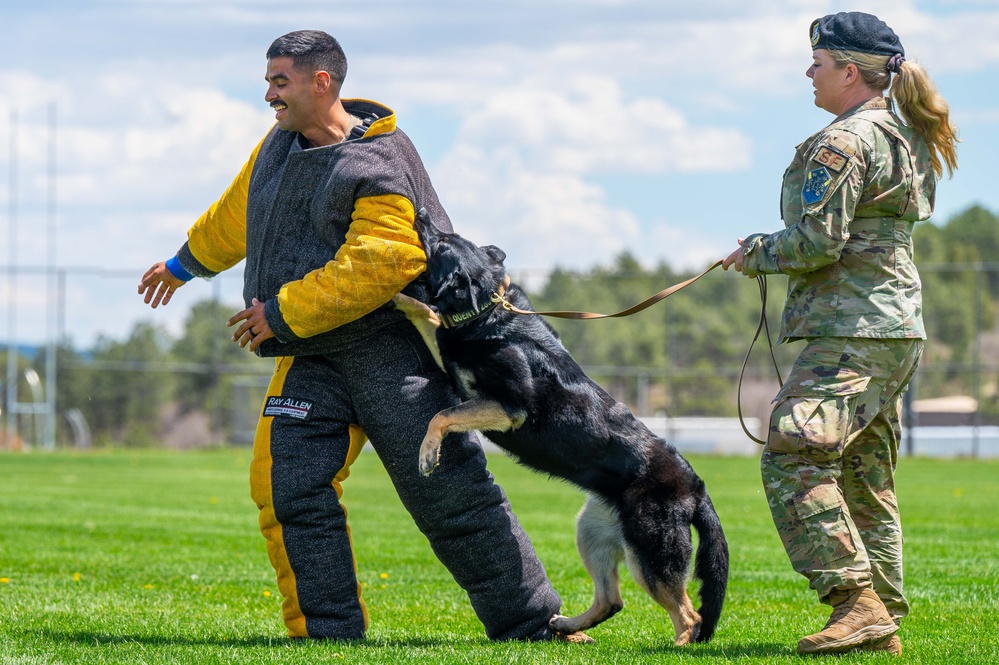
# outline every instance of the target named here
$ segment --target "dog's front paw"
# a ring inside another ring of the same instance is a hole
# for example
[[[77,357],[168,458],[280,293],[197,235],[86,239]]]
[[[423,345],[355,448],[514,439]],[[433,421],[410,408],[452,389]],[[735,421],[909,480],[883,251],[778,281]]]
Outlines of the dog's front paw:
[[[569,629],[568,622],[568,617],[561,615],[555,615],[550,619],[549,626],[554,632],[573,632]]]
[[[560,615],[554,615],[549,623],[549,627],[553,632],[553,639],[559,641],[564,641],[572,643],[579,643],[586,644],[595,642],[595,640],[579,630],[578,627],[572,626],[573,622],[570,618]]]
[[[427,436],[422,443],[419,453],[419,467],[421,472],[424,476],[428,476],[439,466],[441,440]]]
[[[562,615],[554,615],[549,622],[549,626],[554,632],[565,634],[576,632],[578,628],[570,618]]]

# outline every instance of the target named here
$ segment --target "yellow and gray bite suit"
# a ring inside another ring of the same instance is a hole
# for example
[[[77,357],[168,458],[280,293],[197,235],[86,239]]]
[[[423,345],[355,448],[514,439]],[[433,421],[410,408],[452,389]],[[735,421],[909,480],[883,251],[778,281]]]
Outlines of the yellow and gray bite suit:
[[[414,228],[415,211],[426,207],[437,226],[450,231],[450,224],[415,148],[386,107],[365,100],[344,100],[344,106],[359,124],[348,139],[336,145],[307,149],[299,134],[275,128],[263,139],[229,189],[194,225],[176,258],[190,274],[208,278],[245,260],[244,297],[248,308],[253,298],[265,303],[266,320],[276,337],[261,344],[256,353],[276,359],[276,367],[256,432],[250,482],[271,562],[276,570],[289,635],[296,637],[361,638],[369,622],[359,587],[341,485],[367,437],[382,461],[402,501],[440,559],[462,587],[491,639],[544,638],[561,602],[501,490],[487,470],[480,446],[472,435],[453,435],[443,451],[442,470],[429,479],[419,475],[417,453],[428,422],[435,413],[458,402],[447,377],[438,367],[416,331],[389,302],[396,292],[421,297],[427,258]]]

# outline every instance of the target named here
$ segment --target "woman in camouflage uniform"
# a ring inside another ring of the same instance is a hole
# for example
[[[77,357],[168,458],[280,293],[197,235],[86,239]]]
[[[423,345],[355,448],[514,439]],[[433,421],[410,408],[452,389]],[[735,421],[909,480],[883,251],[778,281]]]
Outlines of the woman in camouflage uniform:
[[[909,607],[902,586],[902,535],[893,479],[899,445],[901,397],[919,361],[925,336],[921,315],[920,281],[912,258],[912,223],[927,219],[932,212],[936,178],[956,168],[956,135],[946,103],[921,65],[906,61],[898,35],[873,15],[851,11],[818,18],[809,27],[814,60],[807,73],[815,88],[815,105],[837,116],[834,122],[799,145],[782,181],[781,214],[787,228],[776,233],[750,235],[722,264],[750,276],[778,273],[789,275],[788,293],[782,317],[781,341],[802,340],[806,342],[774,404],[761,463],[764,487],[776,526],[794,569],[809,579],[821,601],[834,607],[825,629],[798,642],[799,653],[838,653],[865,648],[901,653],[901,642],[895,634]],[[890,99],[881,96],[890,87]]]

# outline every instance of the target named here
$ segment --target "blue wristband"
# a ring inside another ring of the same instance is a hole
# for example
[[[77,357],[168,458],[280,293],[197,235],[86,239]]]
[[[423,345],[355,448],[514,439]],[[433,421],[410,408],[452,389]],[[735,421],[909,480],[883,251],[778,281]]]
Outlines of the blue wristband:
[[[194,276],[182,266],[176,255],[165,262],[166,267],[173,276],[185,282],[187,282],[194,278]]]

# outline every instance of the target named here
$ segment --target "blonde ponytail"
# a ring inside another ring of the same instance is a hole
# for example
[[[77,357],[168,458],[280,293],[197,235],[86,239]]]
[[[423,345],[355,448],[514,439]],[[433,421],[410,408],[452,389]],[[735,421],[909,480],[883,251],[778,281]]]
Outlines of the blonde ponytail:
[[[930,149],[931,161],[937,176],[942,176],[945,165],[949,176],[957,169],[956,145],[959,141],[956,128],[950,120],[949,106],[924,68],[917,63],[907,61],[902,63],[891,86],[890,93],[907,125],[913,128],[924,140]]]
[[[956,145],[959,141],[956,128],[950,121],[948,105],[923,67],[916,62],[902,61],[893,80],[888,70],[889,56],[863,53],[845,50],[830,51],[839,67],[852,63],[857,67],[864,82],[871,88],[882,92],[890,88],[890,94],[906,124],[915,130],[929,148],[932,166],[937,176],[942,176],[945,165],[949,176],[957,169]]]

